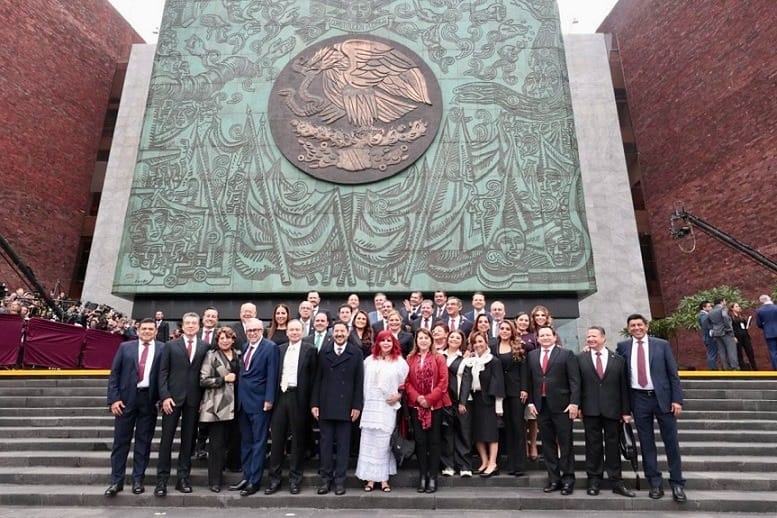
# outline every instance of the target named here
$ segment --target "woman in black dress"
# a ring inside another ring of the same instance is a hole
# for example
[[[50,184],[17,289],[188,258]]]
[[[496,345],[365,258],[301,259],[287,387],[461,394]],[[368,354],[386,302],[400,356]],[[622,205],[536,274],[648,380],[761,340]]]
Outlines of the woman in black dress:
[[[290,313],[289,307],[284,304],[278,304],[273,311],[273,317],[267,337],[278,345],[288,342],[286,331]]]
[[[531,351],[537,347],[536,336],[530,331],[532,323],[529,313],[523,312],[519,312],[514,318],[518,337],[525,351],[526,355]],[[538,425],[536,417],[531,415],[527,408],[525,412],[524,417],[527,424],[527,431],[526,435],[527,439],[527,455],[532,461],[536,461],[538,458],[537,439],[538,435]]]
[[[474,354],[468,360],[472,370],[471,405],[472,439],[476,446],[481,462],[480,466],[476,472],[486,479],[498,473],[497,461],[499,432],[498,427],[498,417],[503,415],[504,383],[502,366],[497,358],[493,356],[489,347],[486,333],[480,332],[470,333],[469,342],[470,348]]]
[[[510,475],[521,476],[525,474],[526,454],[526,423],[524,419],[525,406],[528,396],[528,365],[526,361],[526,353],[519,339],[515,328],[512,322],[505,320],[499,325],[497,341],[494,351],[502,366],[505,387],[504,412],[504,427],[505,443],[507,451],[507,468]]]
[[[355,345],[361,349],[364,359],[365,359],[372,354],[373,342],[373,330],[369,323],[369,318],[367,313],[362,310],[358,310],[353,318],[353,326],[350,335],[350,341]]]
[[[738,303],[729,303],[729,313],[732,319],[732,324],[733,330],[737,343],[738,361],[740,366],[744,366],[743,358],[746,354],[750,366],[750,370],[758,370],[756,363],[748,328],[748,320],[742,313],[741,308]]]

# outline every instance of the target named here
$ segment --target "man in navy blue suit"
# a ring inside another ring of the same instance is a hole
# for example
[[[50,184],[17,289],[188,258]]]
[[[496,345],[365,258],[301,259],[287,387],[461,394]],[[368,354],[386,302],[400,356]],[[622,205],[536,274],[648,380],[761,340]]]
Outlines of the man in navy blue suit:
[[[764,335],[768,350],[771,364],[773,370],[777,370],[777,307],[769,296],[764,294],[758,298],[761,303],[760,307],[756,309],[756,320],[757,326],[763,330]]]
[[[669,480],[674,500],[681,503],[687,500],[684,490],[685,481],[682,476],[681,460],[676,421],[682,411],[683,397],[676,364],[668,342],[659,338],[648,336],[648,321],[641,314],[633,314],[627,317],[628,330],[632,338],[618,343],[616,352],[625,358],[628,370],[632,409],[641,447],[644,473],[650,485],[649,497],[659,499],[664,495],[661,473],[658,469],[653,420],[657,420],[665,447],[670,474]]]
[[[140,322],[137,340],[128,341],[121,344],[113,360],[108,385],[107,401],[111,412],[115,417],[114,428],[114,438],[111,456],[112,477],[111,484],[104,494],[111,497],[123,490],[127,458],[134,431],[135,443],[133,456],[132,493],[139,494],[144,492],[144,476],[148,463],[153,435],[157,417],[157,406],[158,396],[157,383],[160,355],[165,344],[154,340],[158,330],[153,319],[147,318]]]
[[[275,399],[278,382],[279,360],[279,348],[273,341],[263,338],[263,323],[260,319],[252,318],[244,322],[248,342],[242,346],[242,359],[238,387],[238,415],[241,435],[243,478],[238,484],[230,486],[230,490],[239,490],[241,496],[250,496],[259,490],[263,472],[270,415]]]

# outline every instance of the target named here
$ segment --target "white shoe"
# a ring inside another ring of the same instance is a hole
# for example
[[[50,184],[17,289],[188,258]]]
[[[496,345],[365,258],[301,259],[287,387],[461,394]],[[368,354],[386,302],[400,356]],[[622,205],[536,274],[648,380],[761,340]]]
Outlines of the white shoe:
[[[461,470],[460,472],[460,476],[463,478],[471,478],[472,476],[472,471],[468,470]]]
[[[442,470],[442,475],[446,477],[451,477],[455,475],[455,471],[451,468],[450,469],[449,467]]]

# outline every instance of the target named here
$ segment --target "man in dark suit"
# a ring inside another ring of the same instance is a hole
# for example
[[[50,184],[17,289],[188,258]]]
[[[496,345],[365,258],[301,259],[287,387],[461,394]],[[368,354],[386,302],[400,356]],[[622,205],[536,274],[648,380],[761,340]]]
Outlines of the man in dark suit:
[[[622,477],[620,442],[621,419],[625,422],[631,421],[629,396],[627,378],[627,368],[624,359],[605,348],[606,338],[604,329],[595,325],[587,330],[586,339],[586,350],[580,353],[578,357],[581,379],[581,411],[585,432],[586,456],[586,470],[588,477],[588,495],[595,496],[599,494],[603,473],[606,468],[613,492],[622,496],[635,497],[635,493],[625,487]]]
[[[528,356],[529,372],[530,402],[528,406],[530,414],[537,417],[540,435],[542,442],[542,452],[548,475],[548,483],[543,491],[548,493],[560,490],[562,495],[569,495],[573,493],[575,480],[572,429],[573,420],[577,417],[580,400],[580,373],[577,358],[571,350],[556,346],[556,332],[551,326],[541,326],[537,332],[537,341],[541,347],[531,351]]]
[[[169,325],[164,319],[164,313],[160,310],[155,311],[155,320],[156,332],[155,339],[157,342],[164,343],[170,340],[170,334]]]
[[[341,322],[336,322],[333,327],[333,343],[321,349],[311,400],[311,413],[319,421],[320,435],[320,466],[321,484],[317,491],[319,495],[328,494],[334,482],[336,496],[345,494],[346,473],[350,448],[351,424],[359,418],[363,404],[363,355],[355,346],[347,342],[349,334],[347,326]],[[337,453],[334,460],[335,444]]]
[[[472,330],[473,322],[461,314],[462,306],[461,300],[456,297],[449,297],[446,303],[446,308],[447,316],[442,319],[449,330],[461,330],[467,337]]]
[[[235,344],[240,345],[246,344],[249,340],[245,331],[247,321],[256,318],[257,312],[256,306],[252,303],[243,303],[240,308],[240,316],[241,322],[234,324],[232,327],[235,332]]]
[[[162,405],[162,430],[157,471],[157,483],[154,494],[160,498],[167,495],[167,482],[170,474],[172,446],[174,435],[180,419],[181,423],[180,436],[181,441],[178,460],[176,490],[185,493],[192,493],[190,480],[191,458],[195,429],[199,416],[199,408],[202,392],[199,381],[201,365],[209,346],[199,338],[200,316],[196,313],[191,312],[183,315],[182,322],[183,335],[167,344],[160,359],[159,386],[159,395]]]
[[[269,471],[270,482],[264,494],[272,494],[278,491],[281,485],[281,470],[287,438],[291,434],[291,446],[288,457],[289,469],[289,488],[291,494],[299,494],[303,473],[305,440],[307,431],[306,427],[310,406],[310,397],[317,367],[318,353],[313,344],[302,340],[302,323],[298,320],[292,320],[287,327],[287,335],[289,342],[281,345],[279,349],[279,358],[280,372],[278,377],[277,398],[271,420],[271,435],[273,439],[271,447]]]
[[[627,327],[632,338],[618,343],[616,352],[625,358],[629,373],[629,383],[631,390],[631,405],[642,453],[644,474],[651,487],[649,496],[654,499],[659,499],[664,495],[661,473],[658,469],[653,420],[657,420],[666,452],[670,474],[669,480],[675,501],[684,503],[687,499],[684,490],[685,481],[682,476],[681,461],[676,420],[682,411],[683,397],[677,366],[668,342],[662,339],[648,336],[648,322],[642,315],[634,314],[627,317]]]
[[[733,322],[728,312],[726,299],[717,298],[713,300],[714,308],[707,314],[707,319],[710,326],[712,339],[717,348],[718,356],[723,370],[739,370],[736,342],[733,331]]]
[[[473,309],[465,313],[464,316],[468,321],[474,322],[479,315],[484,314],[489,318],[489,322],[493,321],[492,320],[491,314],[485,309],[486,305],[486,300],[483,292],[478,291],[473,294],[472,299],[472,305]]]
[[[165,344],[154,340],[157,329],[154,320],[147,318],[140,322],[138,333],[139,339],[122,343],[114,357],[108,382],[107,402],[114,417],[114,438],[111,456],[111,484],[105,492],[105,496],[114,496],[123,489],[127,458],[134,431],[135,443],[133,458],[132,493],[139,494],[144,492],[143,482],[150,454],[151,444],[157,417],[159,357]]]
[[[300,303],[298,309],[298,317],[303,327],[303,337],[306,337],[313,332],[313,324],[312,305],[306,300]]]
[[[756,323],[758,327],[762,329],[766,342],[771,364],[773,370],[777,370],[777,307],[769,296],[764,294],[759,297],[760,307],[756,309]]]
[[[421,302],[418,318],[414,319],[411,324],[411,332],[414,333],[420,328],[424,328],[431,331],[432,327],[436,321],[434,317],[434,306],[432,301],[428,299]]]
[[[332,341],[331,333],[329,329],[329,323],[327,314],[322,312],[315,316],[313,320],[313,332],[303,339],[306,343],[313,345],[317,353]]]
[[[385,299],[381,306],[381,312],[379,320],[376,321],[376,323],[372,324],[373,334],[377,335],[380,331],[388,329],[388,316],[394,309],[394,305],[391,300]]]
[[[244,322],[249,341],[242,348],[243,354],[238,386],[238,415],[241,433],[243,478],[238,484],[230,486],[230,490],[239,490],[241,496],[248,496],[258,492],[262,478],[270,413],[274,405],[278,381],[279,349],[275,343],[263,337],[263,323],[260,319],[252,318]]]
[[[704,345],[706,349],[706,358],[708,370],[717,370],[718,357],[717,346],[713,340],[711,334],[711,326],[709,322],[708,315],[712,308],[712,302],[705,300],[699,304],[699,312],[697,315],[697,320]]]

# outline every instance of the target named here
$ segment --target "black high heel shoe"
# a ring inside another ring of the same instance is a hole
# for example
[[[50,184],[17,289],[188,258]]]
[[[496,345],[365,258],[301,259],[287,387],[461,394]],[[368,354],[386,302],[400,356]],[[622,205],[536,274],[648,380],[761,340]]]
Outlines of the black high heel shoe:
[[[422,493],[426,492],[428,485],[428,478],[425,476],[421,476],[419,481],[419,485],[417,489],[417,493]]]

